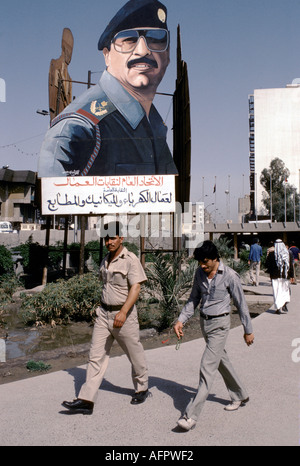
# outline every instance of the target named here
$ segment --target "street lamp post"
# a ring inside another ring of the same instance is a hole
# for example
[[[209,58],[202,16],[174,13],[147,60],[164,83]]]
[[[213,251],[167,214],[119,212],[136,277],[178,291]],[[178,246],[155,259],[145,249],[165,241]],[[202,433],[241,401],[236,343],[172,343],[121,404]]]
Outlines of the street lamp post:
[[[285,180],[284,183],[284,220],[286,224],[287,218],[287,211],[286,196],[286,186],[287,180]]]
[[[228,224],[230,219],[230,215],[229,198],[229,190],[225,190],[226,198],[226,217],[227,217],[226,221]]]
[[[210,223],[210,215],[207,209],[209,209],[207,208],[213,205],[215,205],[214,201],[213,203],[212,203],[205,207],[204,211],[207,213],[208,217],[208,222],[204,222],[206,223]]]

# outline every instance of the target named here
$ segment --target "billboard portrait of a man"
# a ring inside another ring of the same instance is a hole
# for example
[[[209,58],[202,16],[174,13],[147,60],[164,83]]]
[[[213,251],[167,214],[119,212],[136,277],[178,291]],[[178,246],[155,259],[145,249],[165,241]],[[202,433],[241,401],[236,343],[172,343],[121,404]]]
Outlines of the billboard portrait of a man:
[[[169,64],[169,52],[170,40],[167,25],[167,8],[157,0],[130,0],[120,9],[110,22],[99,39],[98,49],[103,52],[106,68],[97,84],[86,91],[69,105],[53,120],[43,142],[38,164],[38,177],[77,176],[154,175],[174,175],[178,173],[166,141],[167,129],[161,117],[152,103],[157,89]]]

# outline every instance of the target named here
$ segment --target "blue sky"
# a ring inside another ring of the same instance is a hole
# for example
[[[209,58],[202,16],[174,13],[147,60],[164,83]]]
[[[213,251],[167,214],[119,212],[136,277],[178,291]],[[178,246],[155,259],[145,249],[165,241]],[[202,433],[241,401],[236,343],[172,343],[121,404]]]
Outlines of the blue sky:
[[[230,176],[230,215],[235,218],[237,210],[237,198],[249,192],[248,129],[248,96],[254,89],[284,87],[294,79],[300,77],[299,60],[299,31],[300,0],[197,0],[164,0],[168,10],[168,26],[171,32],[171,63],[159,88],[159,92],[174,93],[176,77],[176,28],[180,23],[182,42],[182,55],[188,66],[191,104],[192,139],[192,173],[191,200],[195,202],[202,199],[204,179],[205,206],[214,202],[213,185],[217,180],[216,206],[209,206],[210,213],[217,206],[217,220],[222,221],[226,216],[226,193]],[[104,69],[104,60],[97,48],[98,39],[111,18],[125,2],[121,0],[106,1],[102,0],[2,0],[0,13],[0,77],[6,82],[6,102],[0,102],[0,166],[9,165],[11,169],[19,170],[23,169],[36,170],[39,150],[50,119],[36,113],[37,109],[48,109],[48,72],[51,59],[60,57],[62,29],[69,26],[74,36],[73,58],[68,70],[73,80],[86,81],[88,70],[93,72],[92,78],[94,82],[99,79],[99,72]],[[172,146],[172,102],[170,97],[157,97],[154,102],[169,127],[169,142]],[[74,95],[78,96],[85,90],[85,86],[76,84],[73,88]]]

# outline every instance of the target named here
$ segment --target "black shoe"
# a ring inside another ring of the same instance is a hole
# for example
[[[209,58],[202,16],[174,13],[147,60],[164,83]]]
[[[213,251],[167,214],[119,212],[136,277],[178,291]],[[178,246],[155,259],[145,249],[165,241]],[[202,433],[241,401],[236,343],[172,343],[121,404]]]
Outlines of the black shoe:
[[[75,413],[78,413],[90,415],[93,413],[93,409],[94,403],[90,401],[78,399],[77,399],[72,402],[64,401],[61,405]]]
[[[131,404],[138,404],[143,403],[150,394],[149,390],[145,390],[145,391],[136,392],[133,396],[131,402]]]
[[[287,313],[288,311],[287,305],[285,304],[282,309],[283,311]]]

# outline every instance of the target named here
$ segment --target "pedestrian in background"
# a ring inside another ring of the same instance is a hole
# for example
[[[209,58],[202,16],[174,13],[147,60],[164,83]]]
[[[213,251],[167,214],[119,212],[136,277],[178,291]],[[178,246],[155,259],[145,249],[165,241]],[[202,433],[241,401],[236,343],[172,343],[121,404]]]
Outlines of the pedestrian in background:
[[[248,263],[250,266],[250,281],[253,286],[257,286],[259,285],[260,263],[261,265],[262,250],[261,246],[258,244],[259,242],[258,238],[255,238],[253,244],[251,245],[248,259]]]
[[[266,259],[266,268],[272,281],[273,294],[274,298],[274,303],[276,310],[276,314],[280,314],[288,311],[287,305],[290,301],[290,279],[294,279],[294,272],[292,264],[292,256],[286,246],[280,238],[275,241],[274,250],[270,251]]]
[[[297,284],[297,279],[298,269],[300,261],[300,251],[298,247],[296,246],[294,241],[292,241],[289,249],[293,256],[293,261],[294,275],[294,279],[293,284]]]
[[[269,244],[269,246],[267,250],[267,256],[268,256],[270,252],[275,250],[274,245],[274,241],[270,241]]]

